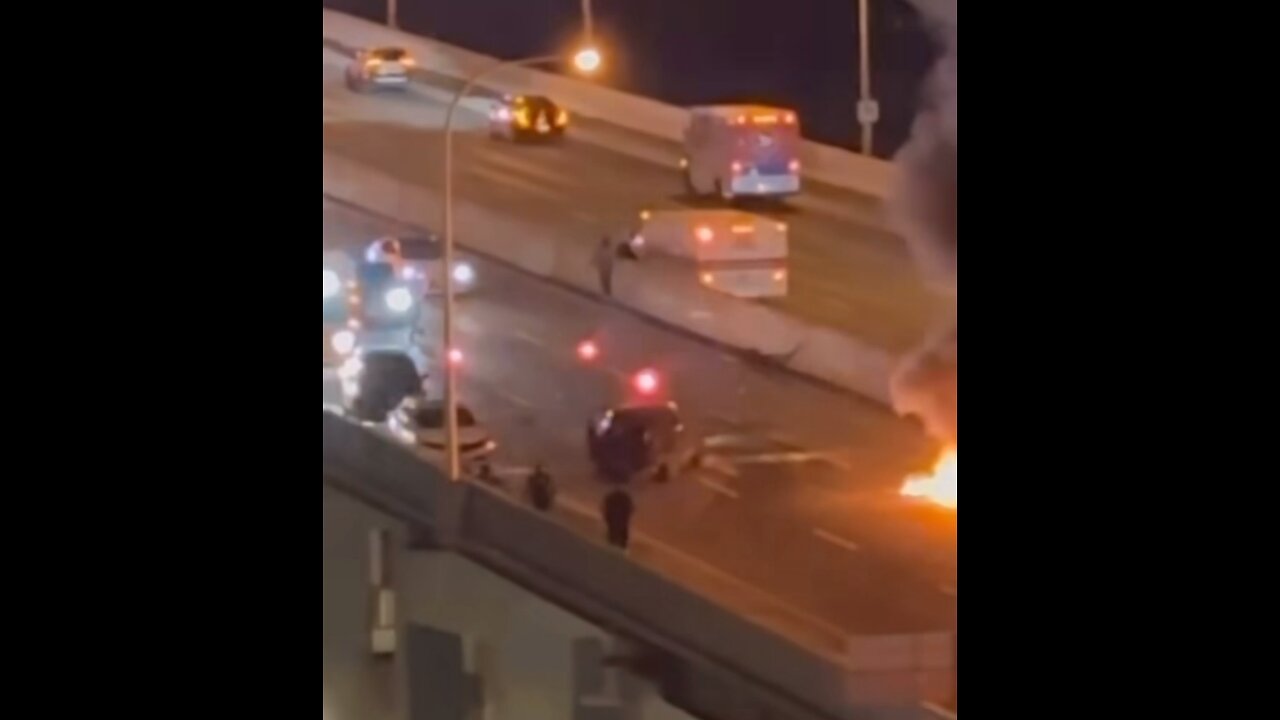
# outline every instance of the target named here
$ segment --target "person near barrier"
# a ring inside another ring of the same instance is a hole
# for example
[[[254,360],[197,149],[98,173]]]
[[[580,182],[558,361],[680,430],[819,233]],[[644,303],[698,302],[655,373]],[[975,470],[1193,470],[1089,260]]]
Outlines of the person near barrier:
[[[556,492],[553,480],[540,462],[534,468],[527,479],[526,494],[531,504],[537,509],[544,512],[550,510],[554,502]]]
[[[610,238],[606,235],[602,239],[594,255],[592,262],[597,271],[602,294],[607,297],[612,297],[612,282],[615,257],[614,252]]]
[[[629,544],[631,519],[634,513],[634,502],[628,493],[621,489],[615,489],[604,498],[602,512],[606,528],[606,539],[609,544],[622,550],[626,550]]]

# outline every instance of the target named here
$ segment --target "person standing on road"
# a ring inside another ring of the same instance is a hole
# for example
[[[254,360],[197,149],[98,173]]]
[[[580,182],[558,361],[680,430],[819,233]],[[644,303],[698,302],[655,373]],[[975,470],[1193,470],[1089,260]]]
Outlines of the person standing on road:
[[[634,510],[634,504],[629,494],[623,489],[615,489],[604,498],[602,512],[606,527],[607,543],[624,551],[629,547],[630,525]]]
[[[595,252],[592,262],[597,271],[602,294],[607,297],[612,297],[612,278],[615,258],[614,251],[610,239],[607,235],[602,238]]]
[[[534,507],[541,511],[549,511],[554,503],[555,489],[551,476],[546,471],[540,462],[534,468],[527,480],[526,492],[529,500]]]

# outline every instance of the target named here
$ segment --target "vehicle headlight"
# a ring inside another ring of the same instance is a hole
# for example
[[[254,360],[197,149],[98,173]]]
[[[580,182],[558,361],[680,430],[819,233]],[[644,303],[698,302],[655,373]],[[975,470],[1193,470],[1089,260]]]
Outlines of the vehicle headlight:
[[[340,366],[337,372],[339,379],[345,382],[354,380],[363,370],[363,364],[359,357],[351,357]]]
[[[327,300],[337,295],[342,290],[342,283],[337,273],[331,269],[325,268],[323,271],[323,297]]]
[[[387,291],[384,297],[384,300],[388,308],[395,313],[404,313],[410,310],[413,305],[413,295],[407,288],[397,287]]]
[[[454,281],[460,284],[467,285],[471,284],[475,279],[475,272],[471,265],[467,263],[457,263],[453,269],[453,277]]]
[[[348,330],[342,330],[335,333],[331,338],[331,345],[336,352],[340,355],[346,355],[352,352],[356,343],[355,334]]]

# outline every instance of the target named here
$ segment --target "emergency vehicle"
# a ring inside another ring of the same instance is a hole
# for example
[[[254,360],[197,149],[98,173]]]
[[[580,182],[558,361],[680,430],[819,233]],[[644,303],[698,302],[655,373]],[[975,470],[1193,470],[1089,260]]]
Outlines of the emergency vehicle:
[[[433,235],[411,235],[403,237],[384,237],[373,242],[365,249],[364,260],[370,263],[386,263],[394,267],[400,278],[407,282],[422,296],[437,295],[443,293],[443,243],[440,237]],[[455,260],[452,269],[453,289],[456,294],[464,294],[474,289],[477,280],[474,266],[466,260]]]
[[[350,354],[358,347],[408,348],[413,346],[421,315],[422,301],[410,283],[399,277],[394,267],[390,263],[360,261],[348,253],[327,251],[324,255],[324,297],[323,316],[325,364],[331,364]]]
[[[788,229],[786,224],[763,216],[732,209],[659,209],[640,212],[640,228],[633,234],[629,244],[631,253],[639,259],[652,252],[689,261],[701,285],[740,298],[770,298],[786,296],[788,289]]]
[[[691,108],[689,124],[684,133],[684,166],[687,189],[692,196],[717,196],[726,201],[745,196],[782,198],[800,192],[800,149],[802,142],[796,112],[785,109],[754,105],[717,105]]]
[[[491,138],[515,141],[554,140],[562,138],[569,123],[569,113],[545,96],[506,96],[495,102],[489,113]]]

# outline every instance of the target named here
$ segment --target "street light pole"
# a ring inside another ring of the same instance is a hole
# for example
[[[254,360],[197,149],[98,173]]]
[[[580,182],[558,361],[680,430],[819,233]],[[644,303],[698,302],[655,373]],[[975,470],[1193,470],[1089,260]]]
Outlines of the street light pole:
[[[594,46],[593,25],[592,0],[581,0],[582,17],[585,35],[585,41],[588,46]]]
[[[861,150],[864,155],[872,156],[873,138],[873,128],[878,112],[874,111],[875,105],[871,90],[871,69],[869,15],[869,0],[858,0],[859,53],[860,57],[859,65],[860,79],[859,86],[858,118],[861,126]]]
[[[398,0],[387,0],[387,24],[392,29],[398,29]]]
[[[461,480],[460,456],[458,442],[457,405],[457,364],[454,360],[455,342],[455,299],[453,273],[454,240],[453,193],[453,121],[457,107],[484,76],[504,68],[548,63],[560,59],[559,54],[495,63],[473,74],[455,94],[446,112],[443,137],[444,149],[443,246],[443,291],[444,297],[442,349],[445,371],[445,412],[448,479],[453,483]]]

